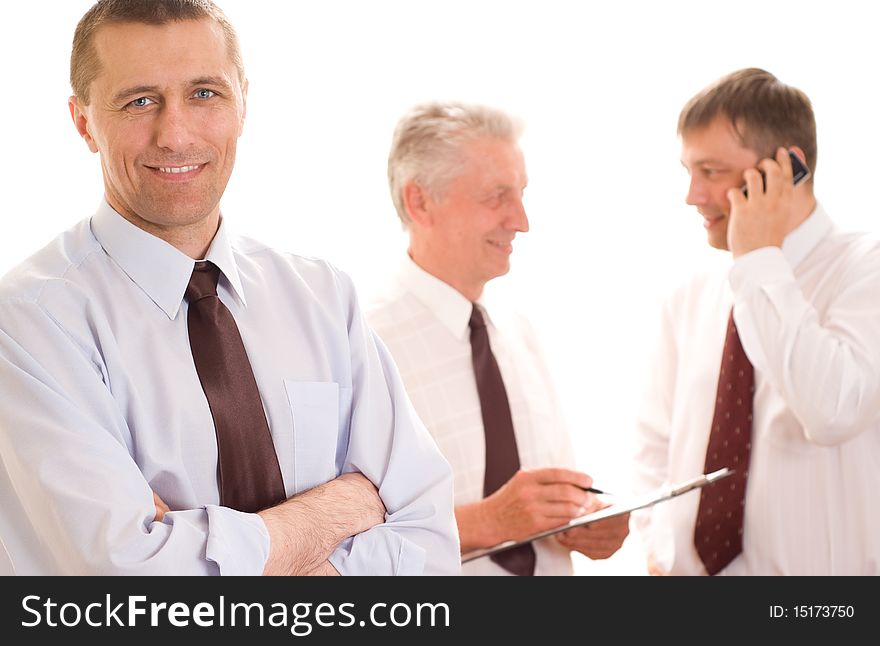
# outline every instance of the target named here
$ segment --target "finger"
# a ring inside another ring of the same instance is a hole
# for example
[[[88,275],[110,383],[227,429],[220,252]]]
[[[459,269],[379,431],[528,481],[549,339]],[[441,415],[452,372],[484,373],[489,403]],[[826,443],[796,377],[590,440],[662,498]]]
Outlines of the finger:
[[[572,519],[585,514],[587,509],[584,506],[577,504],[557,502],[544,502],[536,508],[536,513],[545,519],[566,522]]]
[[[782,166],[776,160],[768,159],[761,160],[757,166],[763,171],[766,179],[765,194],[772,196],[776,196],[781,193],[785,186],[786,181],[791,183],[791,175],[790,160],[787,160],[787,153],[785,161],[789,163],[789,174],[786,180]]]
[[[727,191],[727,197],[730,204],[731,210],[744,208],[747,202],[747,199],[740,188],[732,188]]]
[[[793,170],[790,156],[788,150],[781,146],[777,151],[776,156],[777,161],[782,171],[782,175],[788,185],[793,183]]]
[[[570,536],[560,539],[560,543],[567,547],[581,552],[593,559],[602,559],[607,558],[614,554],[620,547],[620,542],[616,541],[610,541],[595,537],[585,536],[574,538]]]
[[[163,500],[153,491],[154,505],[156,512],[154,521],[158,522],[162,522],[164,515],[170,511],[169,507],[165,504]]]
[[[601,523],[592,524],[591,536],[597,541],[606,541],[610,543],[621,544],[629,533],[628,524],[618,523],[607,524]]]
[[[571,503],[583,507],[589,507],[595,505],[595,497],[592,493],[586,492],[580,487],[568,484],[544,484],[539,486],[537,493],[537,498],[542,501],[547,502],[554,502]]]
[[[757,169],[751,168],[744,171],[744,177],[749,196],[747,199],[751,199],[764,193],[764,180],[760,172]]]
[[[593,483],[592,478],[587,474],[577,471],[561,468],[543,468],[534,470],[531,472],[539,482],[543,484],[558,483],[568,484],[583,488],[591,487]]]

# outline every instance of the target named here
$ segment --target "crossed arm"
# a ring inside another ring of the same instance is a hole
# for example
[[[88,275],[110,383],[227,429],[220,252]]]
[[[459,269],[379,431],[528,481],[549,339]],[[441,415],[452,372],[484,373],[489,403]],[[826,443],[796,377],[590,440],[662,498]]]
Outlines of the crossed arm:
[[[384,522],[386,511],[375,486],[360,473],[349,473],[293,497],[274,507],[258,512],[265,524],[269,534],[269,554],[263,575],[340,575],[327,558],[342,541]],[[155,521],[160,522],[171,509],[154,491],[153,495],[156,508]]]

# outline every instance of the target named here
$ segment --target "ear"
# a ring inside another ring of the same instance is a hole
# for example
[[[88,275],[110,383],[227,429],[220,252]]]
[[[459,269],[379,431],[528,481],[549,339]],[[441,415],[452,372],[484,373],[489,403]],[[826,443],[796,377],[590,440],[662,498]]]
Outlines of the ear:
[[[410,180],[403,188],[402,195],[405,209],[412,222],[422,227],[431,227],[433,220],[430,206],[431,204],[431,198],[425,189],[415,182]]]
[[[243,133],[243,129],[244,127],[247,110],[247,98],[249,86],[249,82],[246,77],[242,86],[242,113],[240,121],[239,136]]]
[[[68,101],[69,110],[76,129],[87,145],[91,152],[95,153],[99,152],[97,145],[90,132],[89,120],[84,107],[76,96],[71,96]]]
[[[795,153],[795,154],[806,167],[807,164],[804,151],[800,147],[795,145],[788,149]]]

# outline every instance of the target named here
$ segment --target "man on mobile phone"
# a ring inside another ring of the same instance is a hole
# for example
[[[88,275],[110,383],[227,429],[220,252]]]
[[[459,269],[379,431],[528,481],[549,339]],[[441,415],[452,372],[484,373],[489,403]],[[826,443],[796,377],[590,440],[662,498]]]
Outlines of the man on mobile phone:
[[[746,69],[729,74],[691,99],[680,114],[681,161],[691,177],[686,201],[701,214],[710,246],[731,252],[732,265],[720,273],[698,275],[671,297],[663,311],[660,341],[637,430],[637,478],[644,489],[723,467],[734,469],[733,477],[639,515],[638,526],[645,539],[650,570],[657,574],[880,574],[880,520],[873,497],[880,484],[880,244],[865,236],[839,232],[814,196],[813,177],[794,186],[789,150],[815,175],[817,151],[814,114],[808,97],[761,69]]]

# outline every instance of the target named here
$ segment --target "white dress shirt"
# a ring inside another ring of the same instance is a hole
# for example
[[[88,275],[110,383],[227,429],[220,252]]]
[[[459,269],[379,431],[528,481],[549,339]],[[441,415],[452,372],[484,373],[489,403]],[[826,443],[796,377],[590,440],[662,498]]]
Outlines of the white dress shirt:
[[[415,408],[453,468],[456,506],[473,503],[483,499],[485,463],[485,439],[478,392],[473,371],[469,325],[473,304],[452,287],[422,269],[407,256],[389,292],[367,308],[368,321],[390,350]],[[485,315],[491,347],[499,366],[509,401],[520,460],[522,468],[552,467],[573,467],[573,453],[568,434],[561,418],[554,390],[534,333],[524,319],[499,307],[486,307],[481,299],[478,304]],[[569,551],[551,537],[536,543],[536,575],[562,575],[573,573]],[[487,557],[464,564],[462,573],[468,575],[510,574]]]
[[[766,247],[739,257],[727,271],[699,276],[672,297],[664,309],[659,349],[638,427],[637,476],[644,490],[693,476],[703,471],[727,322],[731,306],[745,353],[755,368],[752,444],[746,495],[742,553],[720,573],[734,575],[807,575],[880,574],[880,520],[876,499],[880,481],[880,244],[868,237],[838,232],[820,206],[801,226],[786,237],[782,248]],[[649,550],[661,567],[676,575],[706,573],[692,542],[700,494],[696,492],[656,506],[638,518]]]
[[[261,517],[219,506],[216,439],[212,417],[189,350],[185,291],[195,262],[167,243],[130,224],[104,203],[96,215],[66,232],[0,281],[0,535],[16,573],[187,574],[261,574],[268,554],[269,536]],[[232,236],[223,220],[206,257],[222,270],[217,293],[236,319],[260,391],[288,497],[348,472],[359,471],[377,485],[387,510],[386,522],[341,543],[329,559],[342,574],[458,573],[458,540],[454,521],[450,469],[413,410],[389,354],[364,323],[350,279],[323,261],[280,253],[258,243]],[[172,508],[162,522],[155,522],[152,489]]]

